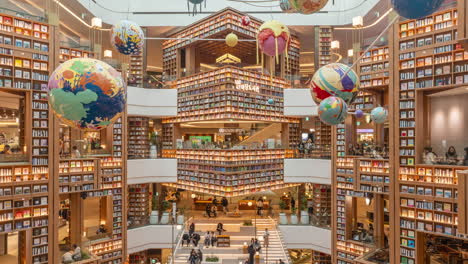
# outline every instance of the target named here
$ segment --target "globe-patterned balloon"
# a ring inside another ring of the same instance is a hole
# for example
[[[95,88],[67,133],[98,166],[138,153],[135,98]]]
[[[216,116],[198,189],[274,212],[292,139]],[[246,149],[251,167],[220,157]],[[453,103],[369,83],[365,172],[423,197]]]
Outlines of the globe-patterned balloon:
[[[122,20],[114,25],[111,29],[111,42],[114,47],[121,53],[127,55],[134,54],[138,54],[142,50],[144,43],[144,35],[143,31],[140,26],[133,22],[126,20]]]
[[[358,92],[359,86],[360,84],[359,79],[356,73],[346,65],[339,63],[331,63],[320,68],[314,75],[310,86],[313,98],[316,103],[319,103],[326,98],[330,96],[336,96],[341,98],[348,104],[352,103]]]
[[[410,19],[418,19],[423,18],[430,15],[438,10],[441,6],[444,0],[392,0],[391,2],[395,11],[401,16]]]
[[[328,2],[328,0],[289,0],[290,3],[293,9],[294,9],[298,12],[304,14],[311,14],[321,10]]]
[[[261,51],[265,54],[269,56],[273,56],[277,57],[284,52],[285,52],[290,42],[290,33],[288,27],[282,23],[276,20],[270,20],[261,25],[259,32],[257,36],[257,44]]]
[[[251,20],[249,16],[243,16],[241,19],[241,24],[244,26],[249,26],[251,22]]]
[[[362,118],[364,116],[364,112],[360,109],[359,109],[355,111],[355,114],[356,118]]]
[[[87,58],[76,58],[66,61],[58,66],[49,78],[48,86],[49,92],[49,104],[52,110],[55,114],[63,123],[72,127],[84,130],[100,130],[112,124],[121,116],[126,104],[126,87],[123,79],[120,73],[106,63],[98,60]]]
[[[382,124],[385,123],[388,117],[388,110],[383,107],[375,107],[371,112],[371,120],[378,124]]]
[[[318,113],[320,120],[325,123],[329,125],[336,125],[344,122],[347,116],[348,107],[345,101],[338,97],[331,96],[325,99],[320,103]]]
[[[280,7],[283,12],[287,13],[291,13],[295,11],[292,7],[290,1],[291,0],[280,0]]]
[[[268,103],[269,105],[273,105],[274,103],[274,101],[271,97],[269,100],[268,98]]]

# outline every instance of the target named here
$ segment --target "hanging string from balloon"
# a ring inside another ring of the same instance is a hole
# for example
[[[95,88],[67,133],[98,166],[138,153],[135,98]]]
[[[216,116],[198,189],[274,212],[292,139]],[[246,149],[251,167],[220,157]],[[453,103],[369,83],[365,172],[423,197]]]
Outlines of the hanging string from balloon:
[[[371,50],[380,39],[400,17],[401,16],[397,14],[387,26],[375,39],[364,52],[360,55],[343,75],[340,80],[340,81],[344,79],[350,71],[353,67],[354,68],[365,55],[369,50]]]

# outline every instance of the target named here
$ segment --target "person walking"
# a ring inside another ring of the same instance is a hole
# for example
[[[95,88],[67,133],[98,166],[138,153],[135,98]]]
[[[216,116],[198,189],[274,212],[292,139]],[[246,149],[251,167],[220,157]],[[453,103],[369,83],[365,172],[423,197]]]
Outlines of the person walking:
[[[248,252],[249,256],[248,263],[250,264],[254,264],[254,256],[256,252],[255,248],[254,247],[253,243],[251,243],[248,247]]]
[[[194,238],[194,246],[197,247],[199,242],[201,238],[201,236],[197,233],[195,233],[193,234]]]
[[[188,260],[190,264],[197,264],[198,259],[198,255],[196,251],[195,253],[195,249],[194,250],[193,248],[191,252]]]
[[[264,240],[264,247],[266,247],[266,249],[269,245],[269,238],[270,234],[267,227],[266,229],[265,227],[265,232],[263,236]]]

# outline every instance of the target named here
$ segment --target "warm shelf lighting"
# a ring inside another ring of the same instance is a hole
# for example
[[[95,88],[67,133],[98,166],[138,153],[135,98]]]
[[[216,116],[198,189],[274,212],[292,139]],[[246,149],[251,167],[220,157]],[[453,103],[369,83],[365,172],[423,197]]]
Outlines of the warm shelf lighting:
[[[353,27],[358,28],[362,28],[363,26],[363,17],[361,16],[357,16],[352,19],[352,23]]]
[[[335,40],[331,42],[331,49],[339,49],[340,47],[340,42],[337,40]]]
[[[354,56],[354,52],[353,49],[349,49],[348,52],[348,57],[353,57]]]
[[[104,50],[104,57],[107,58],[111,58],[112,56],[112,50]]]

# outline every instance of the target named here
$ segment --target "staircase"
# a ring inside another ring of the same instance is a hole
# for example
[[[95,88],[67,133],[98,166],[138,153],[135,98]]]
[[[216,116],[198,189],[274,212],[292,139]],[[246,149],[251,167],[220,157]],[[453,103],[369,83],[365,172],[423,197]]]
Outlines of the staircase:
[[[265,264],[274,264],[279,263],[280,259],[287,264],[291,263],[287,249],[285,249],[283,245],[284,245],[280,231],[277,228],[276,223],[273,219],[270,218],[266,219],[259,219],[253,220],[254,224],[256,221],[257,232],[256,237],[263,237],[265,233],[265,229],[267,228],[269,233],[269,245],[267,249],[262,242],[261,258]]]
[[[193,247],[193,245],[182,247],[179,241],[176,245],[174,264],[189,264],[188,259],[192,248],[201,249],[203,254],[203,264],[207,256],[218,256],[221,264],[238,264],[248,259],[248,255],[243,251],[244,243],[250,243],[251,238],[255,236],[253,226],[248,230],[239,223],[227,222],[229,220],[221,220],[224,224],[227,231],[222,234],[230,236],[230,247],[212,247],[206,248],[203,243],[207,225],[216,224],[220,220],[203,220],[205,221],[196,223],[196,232],[201,235],[201,239],[197,247]],[[264,219],[252,219],[252,223],[256,224],[256,237],[263,237],[266,227],[270,233],[269,240],[269,247],[265,248],[263,243],[261,243],[262,247],[260,254],[260,264],[276,264],[280,258],[287,264],[291,263],[286,250],[284,249],[281,234],[277,228],[276,223],[273,219]],[[232,225],[237,225],[237,227],[232,229]],[[214,227],[207,228],[214,231]],[[231,225],[231,227],[226,227]]]
[[[242,146],[260,142],[260,143],[265,141],[264,140],[269,138],[273,138],[280,133],[282,128],[282,124],[280,123],[273,123],[256,132],[248,138],[237,144],[238,146]]]

